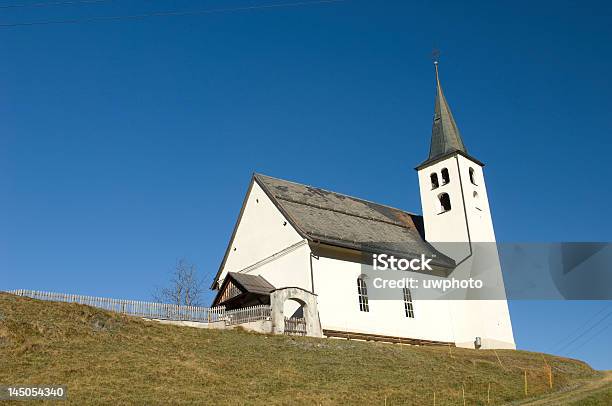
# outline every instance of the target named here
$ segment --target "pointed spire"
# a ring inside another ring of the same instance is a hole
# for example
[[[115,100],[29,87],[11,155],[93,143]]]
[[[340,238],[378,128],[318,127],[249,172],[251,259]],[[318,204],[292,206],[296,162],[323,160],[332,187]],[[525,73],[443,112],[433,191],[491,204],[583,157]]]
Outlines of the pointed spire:
[[[444,95],[439,78],[438,67],[438,60],[434,61],[437,88],[435,102],[435,106],[430,151],[428,161],[454,151],[459,151],[468,154],[461,138],[459,130],[453,117],[452,113]]]

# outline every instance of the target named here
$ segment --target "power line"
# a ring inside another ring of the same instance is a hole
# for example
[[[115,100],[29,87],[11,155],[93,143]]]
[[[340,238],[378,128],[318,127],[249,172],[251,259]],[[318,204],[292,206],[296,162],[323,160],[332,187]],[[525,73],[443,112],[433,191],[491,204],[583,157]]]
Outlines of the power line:
[[[586,330],[579,335],[574,339],[562,347],[559,351],[561,351],[569,347],[570,346],[585,335],[591,331],[600,324],[611,315],[612,315],[612,312],[608,312],[603,318],[599,319],[596,323]]]
[[[561,348],[565,346],[564,343],[565,342],[570,339],[577,333],[578,333],[586,327],[598,316],[602,313],[609,308],[611,308],[612,306],[611,306],[607,304],[596,313],[592,316],[584,323],[579,327],[577,328],[568,335],[562,339],[556,342],[556,343],[553,348],[557,348],[557,349]]]
[[[596,337],[605,331],[612,326],[612,322],[610,322],[601,329],[596,332],[596,333],[589,337],[586,341],[582,342],[581,346],[583,347],[588,343],[594,339]],[[580,346],[578,346],[567,352],[570,353],[575,352]]]
[[[128,15],[105,16],[101,17],[78,18],[57,20],[46,20],[16,23],[6,23],[0,24],[0,28],[4,28],[24,26],[46,25],[65,24],[73,24],[91,22],[113,21],[142,19],[151,17],[174,16],[182,16],[199,15],[217,13],[224,13],[262,9],[267,9],[287,7],[293,7],[343,2],[348,0],[315,0],[313,1],[302,1],[290,3],[267,4],[267,5],[209,9],[189,11],[178,11],[156,12]]]
[[[71,1],[64,1],[44,2],[24,4],[16,4],[0,5],[0,9],[23,8],[39,8],[57,6],[65,6],[85,4],[91,4],[107,2],[113,1],[115,0],[75,0]]]

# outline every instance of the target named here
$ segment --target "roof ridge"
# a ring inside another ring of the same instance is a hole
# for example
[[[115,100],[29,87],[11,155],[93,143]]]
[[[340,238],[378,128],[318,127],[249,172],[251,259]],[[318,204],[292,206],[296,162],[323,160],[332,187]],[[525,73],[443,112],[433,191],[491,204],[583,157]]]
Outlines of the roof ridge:
[[[395,207],[384,204],[379,203],[369,200],[345,194],[322,188],[306,184],[275,177],[255,172],[253,176],[262,176],[285,182],[294,184],[296,185],[308,187],[346,197],[359,201],[376,205],[384,207],[402,212],[406,214],[417,216],[421,216],[421,215]]]

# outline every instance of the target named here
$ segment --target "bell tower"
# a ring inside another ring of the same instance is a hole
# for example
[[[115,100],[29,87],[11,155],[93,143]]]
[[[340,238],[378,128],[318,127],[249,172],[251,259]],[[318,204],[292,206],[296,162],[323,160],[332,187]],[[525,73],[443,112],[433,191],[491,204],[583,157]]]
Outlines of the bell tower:
[[[458,346],[474,348],[515,348],[514,341],[501,270],[483,170],[484,164],[468,153],[440,83],[438,62],[434,61],[436,92],[430,150],[428,158],[416,168],[418,175],[425,233],[425,239],[443,253],[454,259],[457,265],[449,277],[463,280],[473,277],[484,278],[488,290],[469,291],[463,300],[449,300],[449,309],[452,314],[455,341]]]
[[[446,244],[447,248],[457,252],[448,254],[458,262],[462,259],[462,254],[469,255],[469,242],[495,242],[495,237],[489,207],[483,171],[484,163],[469,155],[441,86],[439,75],[438,63],[436,60],[435,65],[436,93],[430,150],[427,159],[416,168],[418,174],[426,240],[431,243],[442,242],[463,244]]]

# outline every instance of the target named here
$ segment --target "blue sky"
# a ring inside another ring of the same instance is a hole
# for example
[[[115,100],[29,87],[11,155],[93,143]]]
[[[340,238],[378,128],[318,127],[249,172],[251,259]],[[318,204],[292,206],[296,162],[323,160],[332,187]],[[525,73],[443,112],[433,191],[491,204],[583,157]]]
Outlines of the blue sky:
[[[154,287],[163,284],[177,258],[186,257],[208,276],[217,270],[253,171],[318,186],[421,213],[415,166],[427,156],[433,108],[434,82],[430,53],[433,46],[442,49],[440,70],[445,92],[470,153],[486,163],[485,170],[497,236],[500,241],[611,241],[610,171],[612,38],[610,2],[419,2],[351,0],[329,4],[94,23],[0,27],[0,289],[25,288],[148,300]],[[519,348],[553,352],[557,343],[607,304],[602,302],[514,302],[510,307]],[[0,24],[80,17],[122,15],[171,10],[196,10],[271,4],[275,1],[133,1],[28,8],[1,8],[14,2],[0,2]],[[612,368],[612,355],[606,345],[612,337],[611,327],[582,347],[561,354],[582,358],[598,368]]]

